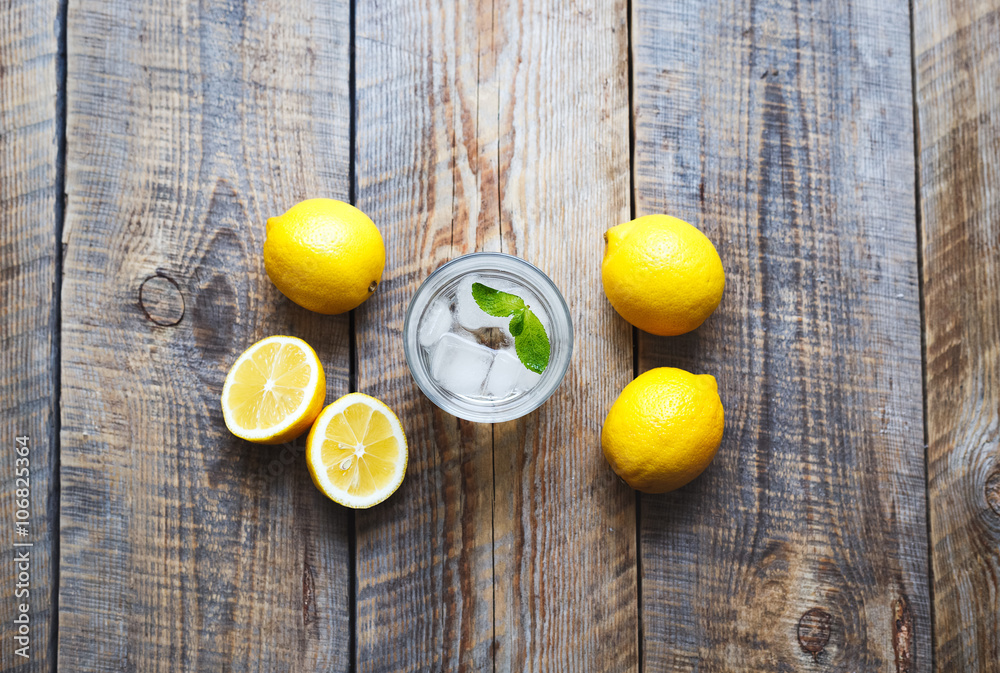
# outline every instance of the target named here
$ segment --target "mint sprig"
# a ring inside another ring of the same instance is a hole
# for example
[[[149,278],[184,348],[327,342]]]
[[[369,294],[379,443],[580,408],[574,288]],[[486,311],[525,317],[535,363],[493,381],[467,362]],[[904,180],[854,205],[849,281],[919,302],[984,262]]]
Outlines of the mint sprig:
[[[489,315],[496,317],[512,317],[509,326],[511,334],[514,338],[515,352],[526,368],[541,375],[547,366],[551,351],[549,339],[541,322],[520,297],[488,287],[480,283],[472,283],[472,295],[478,306]]]

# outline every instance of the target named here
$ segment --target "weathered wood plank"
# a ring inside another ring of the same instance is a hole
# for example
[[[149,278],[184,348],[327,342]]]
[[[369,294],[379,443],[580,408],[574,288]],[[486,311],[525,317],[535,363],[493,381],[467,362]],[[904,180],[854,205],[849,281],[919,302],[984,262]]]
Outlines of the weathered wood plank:
[[[251,445],[228,435],[217,403],[225,373],[240,351],[264,335],[299,335],[315,347],[326,369],[330,399],[348,390],[348,320],[311,314],[284,299],[264,274],[261,254],[266,218],[309,196],[347,197],[349,113],[348,84],[349,12],[347,2],[173,2],[83,1],[69,6],[66,259],[63,301],[62,515],[59,664],[64,671],[289,670],[348,670],[350,663],[348,515],[316,491],[305,470],[301,444],[270,448]]]
[[[931,670],[922,434],[920,324],[917,267],[908,7],[906,2],[795,3],[725,0],[660,3],[638,0],[633,7],[636,214],[666,211],[696,224],[716,243],[727,271],[727,290],[718,311],[695,333],[672,339],[640,335],[640,370],[668,364],[717,376],[727,413],[727,429],[717,460],[701,478],[675,493],[641,499],[640,541],[644,667],[650,671]]]
[[[1000,3],[991,0],[957,3],[936,0],[914,2],[914,38],[925,305],[928,465],[935,627],[935,654],[938,671],[1000,671],[1000,198]]]
[[[500,216],[505,251],[521,256],[545,271],[562,291],[570,307],[574,326],[574,358],[561,386],[544,406],[521,422],[496,426],[495,520],[498,671],[632,671],[638,667],[638,618],[634,492],[621,482],[606,463],[600,447],[600,431],[606,412],[633,375],[632,330],[615,312],[604,296],[600,273],[605,230],[629,218],[628,19],[627,2],[520,2],[503,0],[495,4],[499,96]]]
[[[625,6],[496,3],[453,8],[432,3],[390,2],[357,6],[357,204],[374,218],[387,238],[390,264],[378,294],[357,311],[359,389],[380,397],[399,410],[410,439],[410,468],[401,490],[385,504],[358,516],[358,662],[360,670],[629,670],[637,661],[633,495],[616,481],[600,455],[598,434],[605,409],[631,375],[630,331],[601,300],[599,269],[603,230],[628,216],[626,21]],[[419,283],[445,260],[467,252],[497,249],[522,256],[548,272],[568,296],[578,340],[572,368],[556,397],[525,420],[491,427],[460,422],[434,408],[415,387],[405,366],[401,336],[404,309]]]
[[[0,669],[24,671],[48,671],[52,666],[51,630],[54,622],[53,543],[56,532],[53,470],[57,448],[55,375],[56,371],[57,282],[59,198],[57,191],[60,168],[57,162],[61,127],[58,122],[57,89],[59,3],[37,0],[14,0],[0,11],[0,230],[3,236],[0,252],[0,395],[2,400],[0,478],[4,491],[0,506],[3,528],[4,561],[0,576],[0,593],[5,599],[0,606]],[[28,642],[15,642],[15,636],[26,636]],[[26,568],[19,558],[27,554]],[[20,605],[28,606],[23,618]]]
[[[493,490],[491,426],[461,421],[437,409],[422,395],[409,374],[402,348],[402,325],[409,301],[422,279],[448,259],[477,250],[498,250],[500,232],[496,217],[496,141],[477,134],[483,101],[477,75],[491,57],[490,14],[477,14],[475,3],[397,0],[356,5],[356,153],[357,205],[374,219],[387,243],[387,265],[379,291],[355,312],[359,390],[384,400],[399,414],[409,441],[409,466],[401,489],[386,502],[357,516],[357,658],[359,671],[492,670],[493,625],[492,508]]]

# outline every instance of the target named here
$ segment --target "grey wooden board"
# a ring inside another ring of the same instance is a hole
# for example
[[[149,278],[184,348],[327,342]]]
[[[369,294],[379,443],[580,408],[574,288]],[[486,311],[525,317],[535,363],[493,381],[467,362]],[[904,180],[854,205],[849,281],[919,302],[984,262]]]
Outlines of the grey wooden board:
[[[637,663],[634,497],[612,474],[600,453],[599,432],[605,411],[632,373],[631,332],[603,299],[599,276],[603,231],[628,217],[627,29],[625,3],[587,3],[570,9],[560,4],[388,2],[357,5],[357,201],[382,229],[389,249],[387,273],[377,294],[356,311],[359,390],[382,398],[399,412],[410,441],[410,467],[401,489],[383,505],[358,515],[358,668],[365,671],[442,670],[633,670]],[[404,309],[421,281],[444,261],[477,249],[513,253],[541,266],[567,295],[576,329],[575,356],[566,381],[542,409],[519,421],[490,427],[462,422],[434,408],[413,384],[402,353]]]
[[[58,189],[61,167],[59,161],[60,113],[57,105],[59,4],[34,0],[18,0],[3,7],[0,25],[0,261],[0,393],[2,444],[0,471],[3,554],[0,572],[0,669],[14,671],[49,671],[54,663],[51,631],[55,622],[53,541],[55,528],[54,469],[57,451],[57,312],[58,226],[61,213]]]
[[[919,180],[921,201],[925,319],[929,496],[933,574],[935,660],[939,671],[1000,671],[1000,374],[1000,164],[1000,4],[996,0],[959,3],[925,0],[914,3],[914,40],[919,148]]]
[[[348,80],[349,13],[346,2],[137,2],[72,2],[68,15],[67,219],[62,334],[62,492],[59,665],[63,671],[290,670],[347,671],[350,666],[349,514],[318,493],[305,470],[302,443],[266,448],[237,440],[225,428],[218,400],[225,374],[241,351],[264,336],[291,333],[314,345],[326,370],[330,400],[347,391],[350,365],[348,318],[315,315],[288,302],[266,278],[261,254],[266,219],[311,196],[347,197],[349,117]]]
[[[634,2],[632,21],[636,215],[663,211],[691,222],[715,241],[727,273],[727,288],[718,311],[696,332],[675,339],[639,335],[639,368],[673,365],[717,377],[727,414],[724,440],[714,464],[695,482],[669,495],[643,497],[640,507],[640,555],[644,669],[651,671],[931,671],[921,393],[921,365],[908,3],[875,1],[803,5],[763,2],[685,0],[677,3]]]

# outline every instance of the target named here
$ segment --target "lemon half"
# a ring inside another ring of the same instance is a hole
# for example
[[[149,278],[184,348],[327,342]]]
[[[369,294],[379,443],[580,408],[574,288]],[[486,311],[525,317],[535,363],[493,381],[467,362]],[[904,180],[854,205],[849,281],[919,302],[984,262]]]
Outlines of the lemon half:
[[[408,457],[406,437],[399,420],[389,407],[379,400],[360,393],[350,393],[332,403],[320,413],[307,439],[307,466],[316,486],[331,499],[344,506],[359,509],[370,507],[383,501],[396,491],[404,478]]]
[[[249,441],[266,444],[277,444],[293,440],[307,430],[320,411],[325,400],[326,384],[324,371],[315,351],[301,339],[288,336],[270,336],[254,344],[242,353],[231,368],[226,378],[221,398],[221,403],[226,425],[233,434]]]

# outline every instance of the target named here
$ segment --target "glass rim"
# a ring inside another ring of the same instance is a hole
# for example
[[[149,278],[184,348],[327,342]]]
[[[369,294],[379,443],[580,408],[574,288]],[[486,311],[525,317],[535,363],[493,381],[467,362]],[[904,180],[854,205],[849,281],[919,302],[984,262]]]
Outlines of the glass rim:
[[[573,352],[573,325],[568,305],[560,290],[546,273],[530,262],[514,255],[497,252],[473,252],[449,260],[426,277],[411,297],[403,325],[404,353],[411,376],[424,395],[434,404],[448,413],[469,421],[486,423],[503,422],[520,418],[534,411],[550,398],[565,377]],[[550,342],[559,339],[559,358],[553,357],[537,386],[508,402],[495,405],[470,403],[464,404],[439,392],[422,361],[416,335],[415,313],[417,309],[425,310],[434,294],[449,281],[477,271],[508,273],[527,286],[545,304],[551,325]],[[556,323],[560,323],[557,337]],[[483,264],[492,259],[494,264]]]

